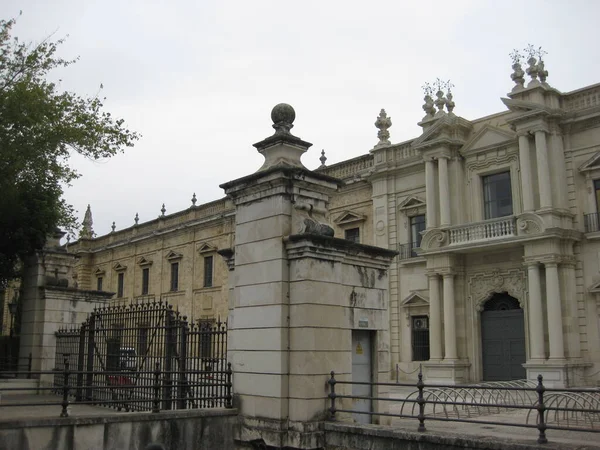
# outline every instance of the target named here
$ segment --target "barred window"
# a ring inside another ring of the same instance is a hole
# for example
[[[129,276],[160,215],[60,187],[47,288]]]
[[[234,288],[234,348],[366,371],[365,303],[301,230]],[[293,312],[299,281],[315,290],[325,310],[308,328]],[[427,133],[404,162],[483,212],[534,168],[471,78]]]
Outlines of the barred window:
[[[204,287],[212,287],[213,285],[213,256],[208,256],[204,257]]]
[[[356,243],[360,243],[360,229],[358,228],[353,228],[345,230],[345,239],[348,240],[352,241]]]
[[[97,291],[102,291],[103,285],[103,277],[97,277]]]
[[[149,291],[149,268],[144,268],[142,271],[142,295],[147,295]]]
[[[430,354],[428,316],[412,316],[412,345],[413,361],[424,361],[429,360]]]
[[[179,264],[178,262],[174,262],[172,263],[171,264],[171,272],[170,287],[170,291],[177,291],[179,288],[178,284],[179,270]]]
[[[122,298],[124,294],[124,274],[125,273],[121,272],[119,273],[118,274],[117,298]]]

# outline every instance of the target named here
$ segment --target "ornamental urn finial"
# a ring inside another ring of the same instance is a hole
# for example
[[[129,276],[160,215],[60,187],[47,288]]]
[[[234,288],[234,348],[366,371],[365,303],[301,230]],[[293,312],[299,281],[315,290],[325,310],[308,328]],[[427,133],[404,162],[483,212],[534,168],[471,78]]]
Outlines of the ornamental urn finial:
[[[437,90],[435,104],[438,109],[436,116],[441,115],[446,113],[443,109],[446,104],[446,99],[444,95],[443,89],[445,88],[445,83],[438,78],[437,78],[434,84],[435,84]]]
[[[447,88],[446,103],[446,107],[448,111],[449,114],[453,114],[453,110],[455,107],[455,103],[453,100],[453,95],[451,91],[451,90],[454,86],[449,79],[445,84],[446,90]]]
[[[271,118],[273,122],[273,128],[276,130],[274,134],[285,134],[289,135],[295,119],[295,111],[291,105],[284,103],[280,103],[275,106],[272,110],[271,114]]]
[[[537,60],[535,56],[537,52],[533,45],[529,44],[525,50],[528,56],[527,62],[529,66],[526,70],[527,74],[532,78],[528,86],[533,85],[539,83],[537,79],[538,73],[538,69]]]
[[[165,217],[166,210],[164,202],[162,205],[161,212],[161,217]]]
[[[541,46],[537,49],[536,53],[539,61],[537,66],[538,68],[538,74],[539,78],[542,83],[546,83],[547,75],[548,77],[548,72],[545,68],[545,64],[543,60],[543,58],[547,53],[547,52],[543,50]]]
[[[321,152],[321,157],[319,159],[321,163],[321,166],[319,167],[324,167],[326,166],[325,163],[327,159],[326,155],[325,157],[325,152],[323,148]]]
[[[116,224],[114,220],[111,226],[111,232],[114,233],[116,228]]]
[[[519,90],[524,88],[525,79],[524,78],[525,73],[522,68],[521,61],[523,57],[517,49],[513,49],[513,50],[509,55],[513,62],[512,67],[514,72],[511,74],[511,78],[515,84],[512,90],[514,91]]]
[[[92,214],[90,205],[88,203],[82,224],[82,228],[80,232],[80,238],[89,239],[94,238],[93,223]]]
[[[194,192],[191,200],[193,208],[196,204],[197,200],[195,192]]]
[[[134,224],[137,226],[139,222],[139,215],[136,211],[136,214],[134,218]]]
[[[432,97],[433,89],[430,84],[426,82],[422,87],[424,95],[424,103],[422,107],[426,114],[426,116],[422,119],[425,120],[429,118],[433,118],[435,111],[434,102]]]
[[[381,109],[378,117],[375,123],[375,127],[379,129],[377,136],[380,139],[376,147],[385,146],[392,144],[389,139],[390,135],[388,130],[392,125],[391,117],[388,117],[385,109]]]

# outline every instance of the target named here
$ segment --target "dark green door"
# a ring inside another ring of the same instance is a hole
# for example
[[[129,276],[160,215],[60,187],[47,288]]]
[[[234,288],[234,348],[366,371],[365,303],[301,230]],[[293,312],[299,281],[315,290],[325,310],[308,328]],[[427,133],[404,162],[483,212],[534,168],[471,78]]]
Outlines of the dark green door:
[[[523,312],[517,300],[507,294],[495,294],[486,304],[484,310],[481,314],[483,377],[483,381],[503,381],[523,379],[527,376],[523,365],[526,361],[525,344],[524,317]]]

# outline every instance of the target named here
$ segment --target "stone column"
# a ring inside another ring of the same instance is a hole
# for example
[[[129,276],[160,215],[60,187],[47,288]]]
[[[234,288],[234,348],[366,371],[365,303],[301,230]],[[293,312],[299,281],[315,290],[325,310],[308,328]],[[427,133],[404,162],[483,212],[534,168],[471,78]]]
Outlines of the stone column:
[[[542,130],[535,131],[536,156],[538,171],[538,177],[540,201],[540,209],[548,208],[552,208],[552,191],[550,169],[546,137],[546,132]]]
[[[531,165],[530,151],[528,134],[524,133],[524,134],[519,135],[519,154],[521,178],[521,185],[523,196],[523,208],[524,212],[530,212],[534,211],[533,189]]]
[[[448,157],[442,156],[438,158],[439,193],[440,205],[440,226],[448,226],[451,224],[450,211],[450,190],[448,174]]]
[[[546,276],[547,314],[548,318],[549,346],[549,359],[564,359],[565,354],[564,349],[561,302],[560,293],[560,287],[558,271],[558,266],[556,262],[545,262]]]
[[[457,360],[456,330],[455,317],[454,279],[454,274],[444,274],[443,277],[444,313],[444,324],[445,360]]]
[[[540,271],[538,262],[532,262],[527,264],[528,274],[529,303],[528,312],[530,352],[530,359],[536,359],[541,360],[545,359],[544,326],[541,288],[540,275]]]
[[[442,326],[441,315],[441,307],[440,290],[439,275],[434,273],[428,274],[429,284],[430,318],[429,316],[430,348],[430,360],[442,360],[442,347],[441,330]]]
[[[426,225],[428,229],[437,227],[436,193],[435,176],[435,163],[431,160],[426,160],[425,163],[426,187]]]

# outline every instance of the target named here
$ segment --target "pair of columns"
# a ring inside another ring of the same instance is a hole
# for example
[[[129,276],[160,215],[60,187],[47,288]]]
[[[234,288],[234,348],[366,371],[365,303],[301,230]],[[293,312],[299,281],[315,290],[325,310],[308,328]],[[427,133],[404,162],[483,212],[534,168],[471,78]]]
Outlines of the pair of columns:
[[[436,192],[436,164],[434,159],[427,159],[425,162],[426,188],[426,218],[427,228],[433,228],[438,226],[437,213],[437,200],[439,197],[440,213],[440,226],[448,226],[451,224],[450,211],[450,192],[448,168],[449,156],[442,155],[437,157],[437,164],[438,192]]]
[[[430,323],[429,329],[430,333],[430,360],[458,360],[457,349],[456,328],[454,274],[450,273],[445,273],[441,275],[436,273],[431,273],[427,275],[429,279]],[[444,333],[444,352],[442,355],[442,346],[441,331],[442,327],[441,312],[442,300],[440,294],[440,278],[442,278],[443,289]]]
[[[558,263],[554,261],[543,263],[545,268],[545,274],[549,347],[549,360],[561,360],[565,358],[563,331],[563,323]],[[544,318],[540,277],[540,263],[536,262],[527,262],[529,295],[529,313],[530,360],[542,360],[546,359],[544,335]]]
[[[552,208],[552,191],[550,165],[547,141],[547,132],[543,130],[534,131],[537,168],[538,185],[540,200],[540,209]],[[534,212],[534,198],[533,183],[530,153],[530,132],[523,132],[519,134],[519,153],[522,189],[524,212]]]

